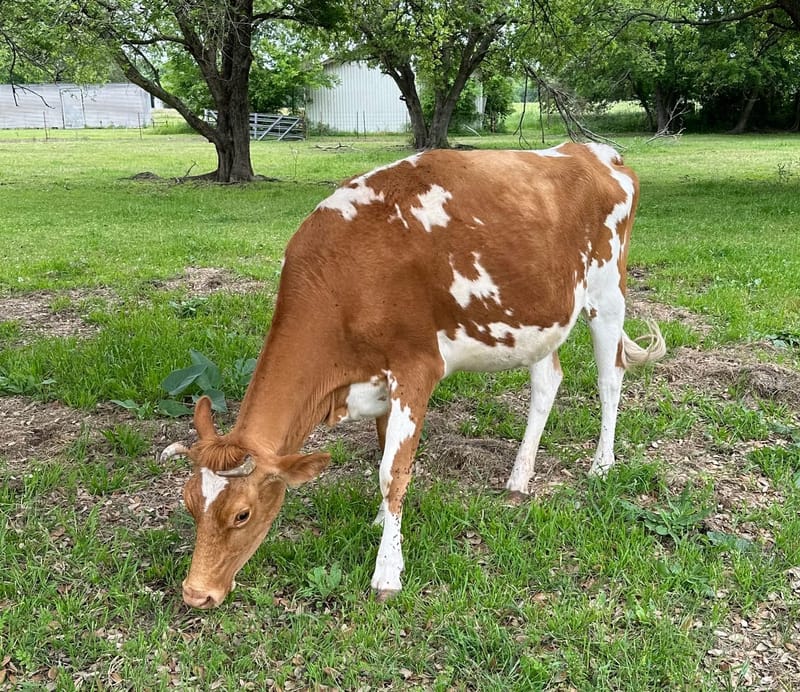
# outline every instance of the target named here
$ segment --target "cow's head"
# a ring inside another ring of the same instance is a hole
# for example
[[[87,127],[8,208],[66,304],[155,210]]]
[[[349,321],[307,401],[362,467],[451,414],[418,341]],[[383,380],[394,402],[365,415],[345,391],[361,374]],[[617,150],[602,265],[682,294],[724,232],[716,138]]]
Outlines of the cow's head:
[[[188,456],[194,463],[194,473],[186,483],[183,493],[186,506],[196,522],[197,532],[195,548],[189,573],[183,584],[183,598],[188,605],[199,608],[210,608],[219,605],[235,585],[234,578],[263,540],[282,506],[287,486],[297,486],[317,476],[330,462],[329,454],[294,455],[282,456],[261,454],[230,444],[216,433],[211,416],[211,401],[204,396],[195,404],[194,421],[199,439],[190,449],[181,443],[168,446],[161,455],[162,460],[179,455]]]

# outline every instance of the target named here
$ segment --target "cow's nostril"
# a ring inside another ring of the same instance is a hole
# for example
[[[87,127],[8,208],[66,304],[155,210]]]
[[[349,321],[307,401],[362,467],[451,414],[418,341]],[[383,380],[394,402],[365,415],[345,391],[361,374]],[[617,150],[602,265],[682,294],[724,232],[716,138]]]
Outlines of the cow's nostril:
[[[183,599],[186,604],[191,607],[201,609],[208,609],[217,606],[219,602],[213,595],[204,590],[200,591],[184,585],[183,590]]]

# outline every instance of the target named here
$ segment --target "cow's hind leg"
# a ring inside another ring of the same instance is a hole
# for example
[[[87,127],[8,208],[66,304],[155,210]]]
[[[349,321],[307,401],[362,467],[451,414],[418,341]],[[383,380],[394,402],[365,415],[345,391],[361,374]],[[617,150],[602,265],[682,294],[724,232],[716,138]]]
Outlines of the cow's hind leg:
[[[590,475],[604,476],[614,463],[614,441],[621,387],[625,370],[622,352],[622,341],[625,305],[624,296],[618,292],[611,300],[607,300],[601,309],[598,305],[595,315],[588,320],[592,339],[598,374],[598,386],[601,408],[601,429],[597,447],[593,462],[589,471]]]
[[[427,407],[428,400],[440,375],[434,367],[427,371],[418,365],[412,370],[398,369],[386,372],[390,395],[390,407],[385,432],[385,443],[380,469],[380,482],[382,501],[376,522],[384,526],[371,584],[379,600],[384,600],[402,589],[400,576],[404,568],[401,540],[402,505],[408,485]]]
[[[509,502],[520,503],[527,494],[530,480],[534,472],[536,457],[542,433],[551,410],[554,400],[562,379],[562,372],[557,353],[556,352],[530,366],[531,400],[526,430],[511,473],[506,485]]]

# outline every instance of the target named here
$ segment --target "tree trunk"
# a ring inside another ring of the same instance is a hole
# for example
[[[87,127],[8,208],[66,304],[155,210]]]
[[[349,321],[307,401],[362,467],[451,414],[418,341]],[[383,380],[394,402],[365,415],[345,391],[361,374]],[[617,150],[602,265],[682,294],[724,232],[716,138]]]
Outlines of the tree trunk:
[[[448,93],[436,92],[434,98],[434,110],[432,119],[428,131],[428,137],[424,147],[428,149],[443,148],[449,148],[449,144],[447,136],[449,127],[457,101],[463,89],[463,85],[455,84]]]
[[[750,117],[754,107],[758,99],[758,94],[754,91],[747,99],[741,112],[738,121],[732,130],[729,131],[729,134],[743,134],[747,129]]]
[[[428,127],[426,123],[422,107],[416,87],[416,78],[409,64],[402,64],[388,70],[388,74],[396,83],[401,93],[401,98],[406,106],[411,124],[414,148],[418,150],[425,149],[428,138]]]
[[[246,102],[243,108],[241,104],[229,104],[227,109],[218,111],[217,136],[214,141],[218,161],[216,171],[211,176],[218,182],[226,183],[245,182],[255,179],[250,159],[250,144],[249,109]]]
[[[666,132],[669,124],[669,101],[668,97],[659,86],[656,85],[654,93],[654,101],[656,117],[656,132],[659,133]]]
[[[632,82],[632,89],[634,94],[645,112],[649,129],[654,131],[656,124],[652,109],[644,89],[637,84]]]

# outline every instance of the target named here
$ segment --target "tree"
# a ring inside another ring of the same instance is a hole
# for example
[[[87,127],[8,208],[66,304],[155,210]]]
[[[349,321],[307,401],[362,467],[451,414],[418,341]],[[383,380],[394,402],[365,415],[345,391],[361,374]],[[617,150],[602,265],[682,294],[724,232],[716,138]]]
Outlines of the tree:
[[[798,50],[800,36],[783,14],[749,13],[753,8],[743,0],[720,3],[715,0],[681,0],[669,3],[662,13],[637,11],[632,4],[638,0],[614,0],[599,22],[595,13],[585,11],[573,17],[593,17],[591,22],[578,23],[580,38],[563,31],[561,45],[569,48],[565,59],[549,56],[546,64],[557,82],[567,85],[586,101],[602,105],[608,101],[636,99],[643,106],[652,129],[659,133],[673,131],[680,126],[680,117],[701,106],[694,120],[708,126],[742,132],[751,122],[767,126],[786,126],[797,120],[800,97]],[[596,0],[599,8],[605,0]]]
[[[334,0],[154,0],[84,0],[78,3],[50,3],[45,0],[32,0],[39,10],[35,19],[40,35],[46,29],[68,27],[71,45],[89,46],[102,51],[119,67],[126,78],[179,112],[189,125],[216,147],[217,169],[203,176],[220,182],[248,181],[254,178],[250,157],[249,122],[249,84],[254,42],[264,27],[274,21],[290,21],[313,26],[332,26],[341,15]],[[200,77],[206,86],[217,114],[216,123],[206,122],[190,104],[168,89],[162,78],[162,66],[169,55],[179,55],[195,64]],[[37,27],[30,28],[30,19],[20,16],[20,25],[27,28],[29,40],[35,38]]]
[[[255,112],[270,113],[285,108],[296,113],[302,103],[305,91],[310,88],[329,85],[324,70],[324,44],[317,32],[302,28],[299,30],[284,23],[280,24],[275,23],[263,27],[254,43],[253,53],[254,57],[250,72],[249,87],[249,98],[251,110]],[[183,51],[170,50],[161,70],[162,82],[166,89],[184,101],[195,112],[215,108],[207,83],[203,80],[196,62]]]
[[[397,84],[408,111],[412,129],[414,148],[421,149],[448,147],[447,130],[460,96],[468,81],[496,45],[507,38],[521,11],[520,4],[498,0],[451,0],[447,2],[427,2],[420,0],[347,0],[348,33],[344,40],[347,50],[343,52],[350,59],[362,59],[379,66]],[[431,92],[433,105],[427,118],[420,97],[421,83]]]
[[[53,23],[53,10],[48,0],[26,0],[22,3],[11,0],[0,0],[0,82],[17,86],[47,81],[72,81],[79,82],[102,81],[120,73],[107,54],[95,44],[79,43],[73,40],[67,25]]]

